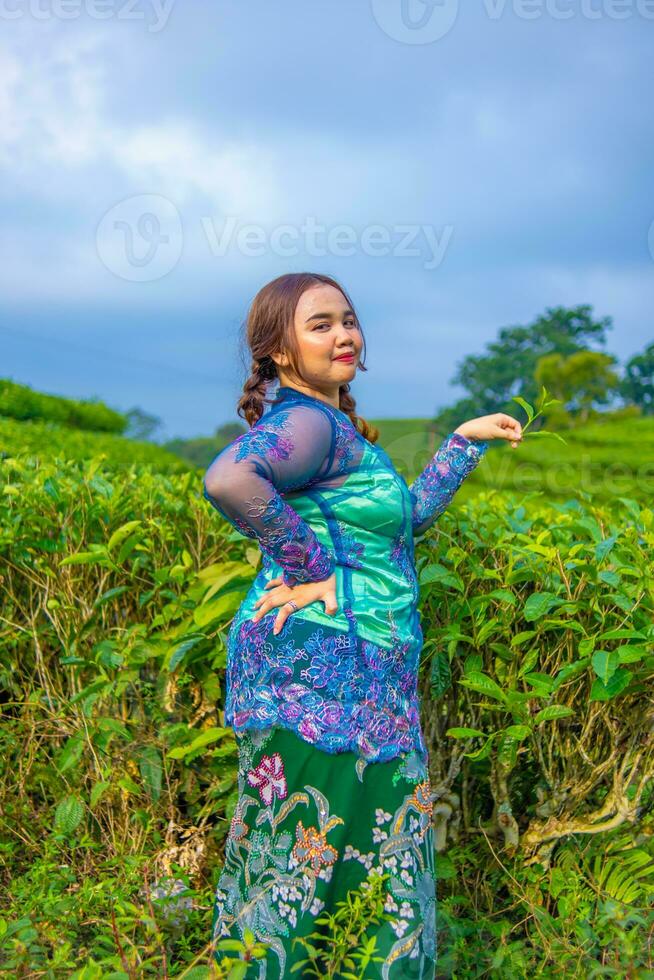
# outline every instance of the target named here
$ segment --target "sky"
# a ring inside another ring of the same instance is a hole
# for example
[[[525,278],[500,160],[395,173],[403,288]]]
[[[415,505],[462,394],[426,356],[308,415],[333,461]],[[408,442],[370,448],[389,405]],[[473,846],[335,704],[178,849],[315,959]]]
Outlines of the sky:
[[[335,276],[352,296],[367,340],[367,369],[352,384],[359,413],[369,418],[430,416],[465,393],[450,382],[462,357],[481,352],[503,326],[530,323],[549,307],[590,303],[596,316],[614,318],[607,346],[623,363],[654,340],[654,100],[654,0],[411,0],[220,0],[0,0],[0,374],[43,391],[79,398],[99,398],[122,412],[136,406],[163,419],[162,437],[205,435],[233,420],[245,373],[238,343],[249,305],[264,283],[286,272],[313,271]]]

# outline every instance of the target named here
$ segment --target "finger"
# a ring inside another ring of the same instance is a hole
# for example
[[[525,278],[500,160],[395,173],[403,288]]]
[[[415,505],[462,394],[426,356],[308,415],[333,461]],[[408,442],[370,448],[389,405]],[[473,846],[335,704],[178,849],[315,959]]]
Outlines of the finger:
[[[270,590],[264,595],[260,596],[254,604],[255,606],[262,602],[270,596],[274,599],[276,596],[276,592],[275,595],[270,587],[271,585],[275,585],[274,581],[271,582],[265,582],[264,589]],[[277,588],[279,586],[274,586]]]
[[[517,431],[521,431],[521,424],[519,420],[505,413],[499,413],[496,420],[498,424],[505,428],[509,428]]]
[[[273,632],[276,636],[281,631],[288,617],[292,612],[291,608],[284,604],[281,608],[275,620]]]
[[[267,589],[283,584],[283,580],[281,576],[272,579],[266,584],[264,588]]]
[[[273,608],[271,604],[264,600],[259,608],[256,613],[252,616],[252,620],[256,622],[260,620],[271,608]]]
[[[522,439],[522,434],[521,429],[516,428],[513,419],[511,423],[504,425],[500,424],[498,427],[498,433],[499,437],[510,441],[514,441],[517,439]]]

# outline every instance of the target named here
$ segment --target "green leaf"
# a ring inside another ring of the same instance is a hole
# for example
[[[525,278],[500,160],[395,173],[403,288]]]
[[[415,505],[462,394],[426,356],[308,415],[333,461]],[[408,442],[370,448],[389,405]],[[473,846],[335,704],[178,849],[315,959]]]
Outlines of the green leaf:
[[[171,749],[167,754],[167,758],[178,759],[183,758],[190,753],[195,751],[223,738],[231,735],[231,729],[225,728],[213,727],[204,731],[189,744]]]
[[[556,900],[566,886],[567,877],[563,870],[557,867],[551,868],[549,892],[551,896]]]
[[[102,781],[94,784],[90,797],[90,807],[94,808],[101,798],[104,793],[112,784],[108,781]]]
[[[133,587],[125,585],[112,588],[100,595],[95,601],[94,606],[96,607],[117,597],[129,591]]]
[[[551,592],[537,592],[529,596],[524,604],[523,613],[524,618],[528,621],[533,621],[547,614],[553,608],[559,605],[564,601]]]
[[[120,542],[129,536],[134,529],[142,524],[142,520],[132,520],[123,525],[112,534],[107,544],[107,548],[110,553]]]
[[[536,431],[530,431],[525,434],[524,438],[545,437],[553,437],[566,446],[567,442],[559,433],[544,429],[541,429]]]
[[[499,602],[506,602],[513,606],[515,606],[517,602],[517,598],[514,593],[507,589],[498,588],[489,593],[489,597],[495,599]]]
[[[646,645],[628,645],[623,645],[616,649],[615,653],[619,656],[621,664],[626,663],[634,663],[639,661],[650,652]]]
[[[485,733],[477,729],[464,727],[454,727],[448,729],[445,734],[451,737],[456,738],[485,737]]]
[[[546,707],[537,713],[533,720],[534,724],[538,725],[545,721],[549,721],[567,717],[574,714],[573,708],[567,706],[554,704]]]
[[[529,423],[534,419],[535,413],[533,408],[525,399],[520,396],[512,396],[512,400],[513,400],[523,408],[527,415]]]
[[[139,757],[139,765],[141,776],[151,798],[156,801],[160,798],[162,785],[163,762],[159,751],[153,746],[146,746],[142,748]]]
[[[54,824],[56,830],[66,835],[72,834],[82,821],[84,814],[84,809],[82,804],[78,798],[71,795],[60,801],[55,811]]]
[[[58,770],[61,774],[66,771],[76,764],[82,756],[84,747],[84,736],[80,733],[76,733],[68,739],[58,756],[56,764]]]
[[[433,583],[437,583],[444,586],[454,588],[461,592],[464,592],[464,585],[461,579],[456,573],[449,570],[444,566],[440,564],[431,564],[424,567],[420,575],[419,581],[420,585],[427,585]]]
[[[608,683],[620,664],[620,654],[616,651],[599,650],[594,653],[591,661],[594,670],[598,677],[606,684]]]
[[[140,534],[135,534],[128,537],[123,543],[115,560],[118,566],[122,566],[135,547],[141,542],[142,538]]]
[[[483,658],[481,654],[473,653],[466,656],[464,663],[463,669],[466,676],[473,672],[480,671],[483,665]]]
[[[626,669],[618,668],[606,685],[599,677],[594,682],[591,689],[590,696],[590,701],[608,701],[620,694],[627,688],[634,674]]]
[[[566,665],[557,672],[552,687],[552,692],[555,692],[565,681],[587,669],[590,663],[590,657],[585,657]]]
[[[536,635],[536,630],[529,630],[520,632],[513,636],[510,643],[511,647],[517,647],[521,645],[531,638]]]
[[[531,729],[529,725],[518,724],[507,727],[502,734],[514,739],[520,741],[527,737],[531,734]]]
[[[624,639],[636,639],[644,641],[648,639],[645,631],[626,628],[616,628],[606,631],[600,635],[599,639],[603,640]]]
[[[141,789],[131,777],[127,775],[125,775],[118,780],[118,786],[127,792],[136,795],[141,795]]]
[[[504,769],[509,770],[513,769],[516,765],[519,742],[502,732],[499,736],[499,741],[497,747],[497,756],[498,762],[502,765]]]
[[[186,653],[206,639],[205,634],[189,634],[183,641],[175,646],[170,652],[167,666],[169,671],[174,672],[184,658]]]
[[[480,671],[471,671],[460,682],[460,684],[494,699],[506,702],[507,697],[500,687],[494,680],[484,673]]]
[[[618,539],[618,534],[609,537],[597,543],[595,547],[595,557],[596,561],[601,562],[613,548]]]
[[[205,627],[212,623],[217,619],[226,620],[232,617],[240,605],[242,600],[242,594],[239,590],[233,592],[229,592],[221,596],[216,600],[200,606],[195,609],[193,616],[195,625],[201,628]]]
[[[549,696],[555,685],[554,679],[549,675],[539,672],[531,672],[524,675],[524,679],[534,690],[535,696]]]
[[[530,672],[537,662],[539,657],[539,652],[537,648],[534,648],[526,654],[518,672],[518,677],[522,677],[526,674]]]
[[[78,552],[59,561],[59,566],[79,564],[102,564],[106,561],[106,556],[103,549],[100,551]]]
[[[438,651],[432,658],[430,678],[431,680],[431,694],[434,699],[438,699],[450,688],[452,681],[450,664],[448,656],[444,651]]]
[[[479,761],[488,757],[491,751],[493,741],[497,733],[492,733],[487,739],[483,746],[478,750],[472,752],[464,753],[464,755],[474,761]]]
[[[218,942],[218,947],[221,951],[230,952],[235,952],[239,953],[244,951],[244,944],[242,940],[232,939],[223,939]]]

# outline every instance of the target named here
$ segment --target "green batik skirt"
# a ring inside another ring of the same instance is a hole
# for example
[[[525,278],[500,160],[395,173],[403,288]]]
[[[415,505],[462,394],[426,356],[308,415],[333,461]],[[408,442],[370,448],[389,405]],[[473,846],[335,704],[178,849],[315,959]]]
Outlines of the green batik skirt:
[[[436,906],[431,792],[425,762],[413,751],[386,762],[367,762],[353,752],[329,754],[307,743],[293,732],[278,727],[237,733],[239,752],[239,796],[226,844],[226,857],[216,891],[212,933],[216,946],[216,962],[240,954],[219,948],[220,940],[243,940],[247,929],[266,949],[265,956],[251,962],[246,977],[273,978],[318,975],[307,966],[292,972],[293,965],[307,959],[307,949],[292,939],[315,933],[334,938],[334,930],[316,921],[324,914],[334,912],[350,890],[370,888],[369,875],[386,875],[382,882],[386,918],[367,926],[364,941],[374,938],[377,961],[362,967],[342,966],[343,973],[367,978],[434,978],[436,955]],[[334,948],[316,937],[308,940],[317,950]]]

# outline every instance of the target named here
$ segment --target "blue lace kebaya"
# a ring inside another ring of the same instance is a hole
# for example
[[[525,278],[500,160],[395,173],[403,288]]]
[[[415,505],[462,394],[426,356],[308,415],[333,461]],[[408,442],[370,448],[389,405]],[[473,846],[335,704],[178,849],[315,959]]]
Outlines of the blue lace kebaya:
[[[414,538],[429,529],[487,450],[487,442],[476,442],[450,432],[419,477],[409,487],[384,450],[364,439],[345,412],[291,387],[281,385],[270,408],[253,427],[219,452],[204,476],[204,496],[223,517],[245,535],[258,540],[264,561],[233,621],[229,632],[225,723],[239,731],[280,725],[327,752],[353,750],[369,761],[382,761],[414,748],[426,754],[420,725],[417,677],[423,637],[417,605],[419,592],[415,569]],[[253,624],[254,605],[271,579],[281,576],[287,586],[326,579],[336,573],[337,614],[329,615],[317,600],[291,614],[278,635],[272,633],[278,607]]]

